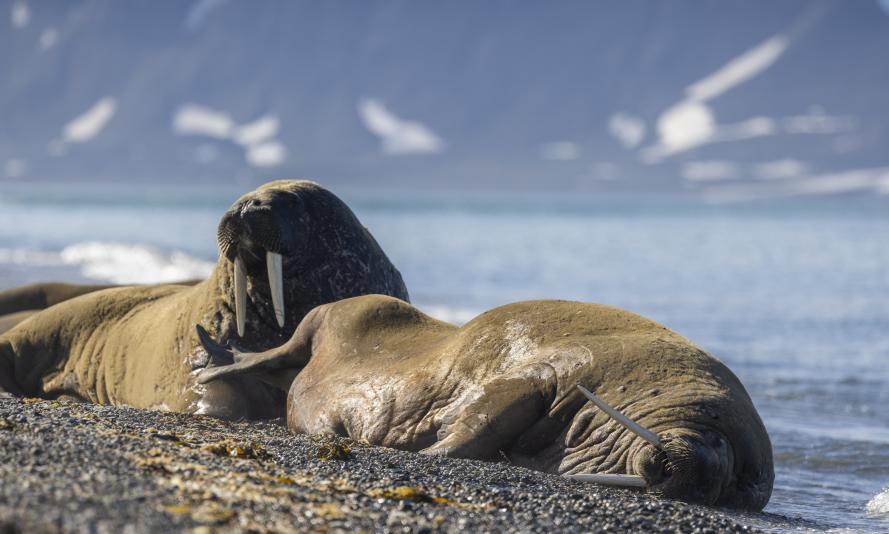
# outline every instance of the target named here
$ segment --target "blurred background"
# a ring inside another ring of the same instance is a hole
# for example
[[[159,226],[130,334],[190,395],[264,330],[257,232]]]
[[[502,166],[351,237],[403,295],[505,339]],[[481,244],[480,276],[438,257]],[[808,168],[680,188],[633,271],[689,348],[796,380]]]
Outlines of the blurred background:
[[[271,175],[308,176],[334,186],[539,190],[714,195],[733,198],[802,194],[885,193],[889,190],[889,1],[834,1],[516,2],[344,1],[317,2],[42,0],[5,2],[0,37],[0,170],[8,180],[256,184]]]
[[[402,272],[415,303],[430,314],[459,323],[502,303],[531,298],[565,298],[618,305],[653,318],[682,333],[727,363],[745,383],[773,437],[777,482],[767,513],[741,518],[769,530],[834,529],[869,532],[889,530],[889,143],[889,1],[484,1],[225,1],[0,0],[0,289],[38,280],[154,282],[205,276],[216,262],[215,225],[236,197],[273,178],[315,179],[347,201]]]

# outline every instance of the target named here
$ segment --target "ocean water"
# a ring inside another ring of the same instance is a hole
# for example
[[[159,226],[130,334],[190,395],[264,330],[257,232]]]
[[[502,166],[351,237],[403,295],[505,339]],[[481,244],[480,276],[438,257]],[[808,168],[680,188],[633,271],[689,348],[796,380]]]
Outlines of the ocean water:
[[[462,323],[485,309],[526,298],[561,298],[613,304],[646,315],[687,336],[728,364],[746,385],[772,437],[776,461],[776,484],[765,514],[740,515],[741,519],[771,531],[820,530],[859,532],[889,531],[889,199],[784,200],[751,204],[706,204],[689,201],[508,196],[473,196],[346,192],[342,194],[403,274],[415,304],[436,317]],[[146,282],[189,278],[207,274],[216,258],[215,227],[222,213],[242,191],[231,189],[116,188],[81,186],[17,186],[0,184],[0,289],[36,280]]]

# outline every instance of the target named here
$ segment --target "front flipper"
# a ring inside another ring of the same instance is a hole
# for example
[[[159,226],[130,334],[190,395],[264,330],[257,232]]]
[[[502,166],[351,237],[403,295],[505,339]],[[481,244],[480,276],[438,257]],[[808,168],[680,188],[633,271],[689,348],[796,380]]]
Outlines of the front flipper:
[[[209,367],[199,372],[197,376],[198,383],[204,384],[222,379],[248,375],[252,375],[266,383],[281,390],[287,391],[302,367],[290,367],[288,355],[277,349],[257,353],[243,352],[229,346],[224,346],[214,341],[202,326],[196,325],[197,334],[202,345],[210,356],[211,363]]]
[[[454,422],[449,425],[446,437],[420,452],[425,454],[486,460],[497,458],[500,451],[509,450],[521,435],[547,414],[555,396],[556,386],[555,373],[550,365],[536,364],[521,370],[511,376],[498,379],[486,384],[481,395],[460,410]]]

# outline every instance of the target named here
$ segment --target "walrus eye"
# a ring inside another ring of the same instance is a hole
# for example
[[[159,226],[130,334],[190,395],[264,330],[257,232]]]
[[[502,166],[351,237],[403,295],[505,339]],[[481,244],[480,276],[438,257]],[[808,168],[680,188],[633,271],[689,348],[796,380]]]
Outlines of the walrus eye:
[[[285,319],[284,295],[283,278],[283,259],[281,254],[271,252],[267,252],[266,257],[267,262],[268,278],[273,306],[275,314],[279,327],[283,328]]]

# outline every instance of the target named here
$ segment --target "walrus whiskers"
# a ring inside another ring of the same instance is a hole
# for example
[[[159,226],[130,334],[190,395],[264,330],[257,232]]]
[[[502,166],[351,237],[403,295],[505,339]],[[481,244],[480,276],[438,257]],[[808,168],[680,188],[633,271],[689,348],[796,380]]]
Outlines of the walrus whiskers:
[[[246,271],[243,264],[243,260],[239,257],[235,257],[234,264],[234,282],[235,312],[238,336],[243,338],[245,329],[246,311],[247,287]]]
[[[278,325],[283,328],[285,319],[284,296],[283,271],[282,265],[283,261],[282,255],[274,252],[267,252],[267,261],[268,279],[270,287],[273,306]]]
[[[578,384],[577,387],[588,399],[609,416],[635,434],[644,440],[659,448],[662,447],[662,441],[658,435],[637,423],[608,404],[600,398],[582,386]]]
[[[644,478],[638,475],[616,474],[573,474],[566,477],[570,479],[585,482],[617,487],[640,488],[645,488],[649,486]]]

